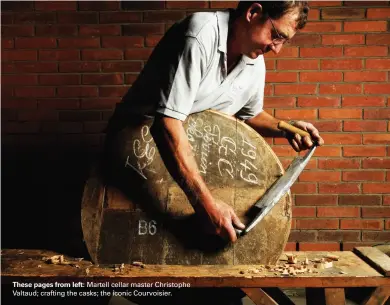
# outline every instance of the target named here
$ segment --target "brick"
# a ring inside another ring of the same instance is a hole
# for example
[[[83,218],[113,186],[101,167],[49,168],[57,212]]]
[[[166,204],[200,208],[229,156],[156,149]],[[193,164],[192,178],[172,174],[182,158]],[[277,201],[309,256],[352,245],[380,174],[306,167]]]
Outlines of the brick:
[[[324,160],[319,160],[318,163],[318,168],[323,169],[356,169],[360,168],[360,161],[355,159],[326,159]]]
[[[38,83],[38,77],[35,75],[4,75],[4,73],[1,77],[1,83],[3,86],[14,85],[18,85],[22,84],[26,86],[27,85],[37,85]]]
[[[300,50],[300,56],[301,58],[305,57],[312,58],[320,58],[329,57],[333,58],[342,56],[342,48],[340,47],[317,47],[313,48],[305,47],[301,47]]]
[[[327,7],[338,6],[342,6],[342,1],[324,1],[320,0],[322,1],[310,1],[309,5],[311,6],[309,7]]]
[[[209,4],[208,1],[166,1],[166,8],[171,9],[182,9],[209,8]]]
[[[357,18],[364,19],[365,15],[365,10],[363,9],[349,8],[342,7],[344,8],[330,8],[322,9],[321,14],[321,18],[325,20],[328,19],[355,19]]]
[[[278,156],[284,157],[293,156],[297,156],[297,153],[290,147],[286,145],[282,145],[284,146],[273,146],[273,150],[277,155]],[[268,144],[270,144],[269,142]]]
[[[138,74],[126,74],[125,77],[125,84],[130,84],[130,85],[134,83],[136,80],[138,76]]]
[[[363,143],[366,144],[390,144],[390,133],[385,133],[387,134],[367,134],[363,135]]]
[[[314,122],[314,126],[321,132],[335,132],[342,131],[342,125],[341,121],[316,121],[318,122]]]
[[[387,242],[390,240],[390,232],[369,232],[363,231],[362,234],[362,241],[366,241]]]
[[[79,10],[82,11],[106,11],[104,10],[112,11],[119,10],[120,8],[120,4],[126,1],[80,1],[78,2]]]
[[[295,46],[307,46],[320,45],[321,43],[321,36],[318,34],[307,34],[298,32],[294,37],[293,37],[290,43],[290,45]]]
[[[338,134],[333,133],[331,134],[323,134],[321,135],[327,145],[352,145],[361,144],[362,142],[361,135],[359,134],[348,134],[344,133]]]
[[[299,109],[295,110],[277,110],[279,109],[275,110],[275,116],[279,119],[291,120],[292,119],[303,119],[301,120],[308,119],[314,119],[317,117],[317,113],[316,109],[309,109],[305,110]]]
[[[390,94],[390,84],[388,83],[384,84],[364,84],[364,93],[367,94]]]
[[[340,195],[339,198],[339,205],[344,205],[363,206],[381,205],[381,200],[380,196],[374,195]]]
[[[360,217],[360,208],[358,207],[318,207],[317,210],[317,217],[339,217],[337,218],[346,217]]]
[[[79,48],[96,48],[100,47],[100,39],[98,38],[59,38],[58,40],[58,44],[59,48],[72,48],[70,49]]]
[[[175,22],[185,17],[186,16],[185,12],[177,11],[153,11],[149,12],[145,12],[143,15],[143,22],[150,22],[154,23],[165,22]]]
[[[132,48],[137,48],[143,47],[144,43],[144,38],[140,36],[126,37],[121,37],[123,36],[119,37],[103,37],[102,40],[102,47],[107,48],[119,48],[123,49]]]
[[[41,131],[44,133],[49,133],[47,134],[53,133],[57,134],[58,133],[62,134],[75,133],[82,133],[83,129],[83,124],[79,122],[44,122],[41,127]]]
[[[344,32],[385,32],[387,29],[387,22],[385,21],[369,21],[365,20],[367,21],[346,21],[344,24]]]
[[[58,113],[56,110],[50,109],[36,109],[32,110],[25,110],[19,111],[18,116],[18,120],[21,121],[40,121],[38,122],[45,121],[54,121],[58,120]]]
[[[350,47],[346,46],[344,49],[344,54],[345,56],[356,57],[372,57],[387,56],[388,54],[388,50],[387,46],[374,46],[354,47]]]
[[[295,106],[295,97],[265,97],[264,102],[265,109],[266,108],[277,108],[279,107],[290,108]]]
[[[361,6],[365,7],[376,6],[382,6],[387,5],[387,2],[383,1],[384,0],[378,1],[373,1],[367,0],[369,1],[345,1],[344,4],[346,6]]]
[[[374,20],[381,19],[389,19],[390,13],[390,8],[368,8],[367,11],[367,19],[376,19]]]
[[[164,25],[162,24],[133,24],[129,25],[123,25],[122,28],[122,34],[125,35],[146,35],[163,34],[164,32]]]
[[[295,195],[295,205],[298,206],[315,206],[332,205],[332,206],[337,204],[337,196],[335,195],[313,195],[309,194],[311,195]]]
[[[274,88],[273,90],[274,85],[265,84],[264,91],[264,96],[272,96],[273,94]]]
[[[82,84],[87,85],[120,85],[124,83],[124,79],[123,74],[118,73],[116,74],[95,74],[83,75],[82,78]]]
[[[346,194],[344,193],[355,194],[360,193],[359,187],[359,183],[319,183],[319,193],[322,194],[326,194],[324,193],[331,194]]]
[[[152,47],[156,46],[163,36],[161,35],[148,35],[147,37],[146,35],[145,42],[145,46],[148,47]]]
[[[372,34],[368,33],[370,34],[366,34],[366,44],[369,45],[388,45],[388,41],[390,40],[390,34],[386,33],[378,33]]]
[[[389,193],[390,189],[390,183],[363,183],[363,193],[385,193],[383,194]]]
[[[293,217],[315,217],[316,212],[316,208],[314,207],[293,207],[292,212]]]
[[[385,106],[385,101],[383,97],[375,96],[343,96],[342,101],[342,106],[345,107],[378,107]]]
[[[70,99],[49,98],[47,99],[40,99],[38,100],[38,104],[40,108],[56,109],[60,110],[65,109],[75,109],[79,108],[79,100],[78,98]]]
[[[99,72],[101,64],[97,62],[67,62],[65,63],[59,63],[59,72],[86,72]]]
[[[14,41],[15,40],[11,39],[2,38],[1,41],[1,45],[2,49],[10,49],[14,48]],[[4,71],[3,72],[4,74]]]
[[[345,131],[362,132],[376,132],[387,131],[387,125],[385,121],[346,121],[345,123],[344,121],[344,126],[343,130]],[[364,143],[364,137],[363,139],[363,143],[366,144],[368,143]]]
[[[344,171],[342,177],[343,181],[384,181],[385,179],[385,173],[381,171],[346,171],[345,173]]]
[[[286,59],[284,60],[278,60],[277,63],[277,69],[280,70],[318,70],[319,68],[319,60],[315,59],[311,60],[290,60]]]
[[[2,109],[18,109],[16,110],[25,109],[36,109],[37,107],[37,100],[35,97],[19,98],[14,98],[10,96],[9,96],[4,100],[2,102]],[[2,90],[2,97],[4,97],[5,96],[3,91],[5,91],[6,90]]]
[[[265,61],[266,71],[275,70],[276,62],[276,60],[270,59],[266,59]]]
[[[102,63],[102,72],[139,72],[141,69],[141,62],[133,62],[129,61],[125,62],[121,61],[122,62],[106,62]]]
[[[316,184],[314,183],[303,183],[295,182],[291,188],[291,192],[294,194],[305,194],[310,193],[312,194],[317,193],[316,186]]]
[[[386,152],[385,147],[378,146],[374,147],[366,146],[361,145],[363,146],[348,147],[344,147],[343,150],[343,156],[346,157],[364,157],[385,156]]]
[[[386,72],[368,71],[357,71],[353,72],[344,72],[344,81],[347,82],[360,82],[358,81],[367,82],[373,81],[377,82],[386,81],[387,79],[387,74]]]
[[[52,12],[35,12],[31,13],[22,13],[14,14],[14,23],[17,24],[24,24],[28,23],[39,24],[55,24],[56,22],[56,13]]]
[[[68,61],[79,60],[80,58],[80,52],[77,50],[40,50],[39,53],[39,60],[44,61]]]
[[[4,11],[18,12],[23,11],[30,11],[34,10],[34,2],[32,1],[3,1],[1,4],[1,10]]]
[[[374,245],[374,243],[364,242],[347,242],[342,244],[342,251],[354,251],[352,250],[356,247],[369,247]],[[350,1],[346,2],[347,3]]]
[[[324,70],[358,70],[363,68],[363,61],[360,59],[325,59],[321,60],[321,69]]]
[[[317,33],[336,32],[341,32],[341,22],[310,22],[306,24],[306,26],[300,31],[303,33],[310,33],[312,32]]]
[[[119,50],[106,50],[100,49],[98,50],[82,50],[81,52],[82,60],[119,60],[123,59],[123,51]]]
[[[102,98],[98,97],[100,98],[90,99],[82,99],[81,104],[81,108],[84,109],[112,109],[114,108],[116,103],[120,102],[120,98]]]
[[[120,1],[123,10],[153,10],[164,9],[165,7],[165,1]]]
[[[76,97],[93,97],[97,96],[97,88],[92,86],[83,86],[73,87],[69,86],[65,87],[66,86],[57,88],[57,96],[60,97],[67,97],[71,98]]]
[[[317,239],[317,231],[313,230],[310,231],[306,230],[294,230],[292,231],[291,231],[288,239],[290,242],[294,241],[298,242],[307,241],[316,241]]]
[[[101,97],[123,97],[126,93],[128,91],[128,87],[122,86],[111,86],[107,87],[99,87],[99,92],[98,96]]]
[[[72,75],[50,74],[48,75],[40,75],[39,78],[39,83],[42,85],[56,85],[60,86],[69,85],[76,85],[80,84],[80,76],[78,75]]]
[[[296,251],[297,249],[297,244],[294,242],[287,242],[285,247],[284,250],[285,251]]]
[[[40,38],[26,37],[24,38],[15,38],[15,47],[21,49],[27,49],[46,48],[54,48],[57,46],[56,39],[54,38]]]
[[[340,250],[340,246],[339,243],[307,243],[301,242],[303,243],[299,243],[299,251],[338,251]]]
[[[362,85],[360,84],[320,84],[319,93],[324,95],[331,94],[361,94],[362,92]]]
[[[100,25],[80,25],[79,28],[79,36],[101,36],[105,35],[112,36],[117,36],[121,34],[121,26],[119,25],[104,25],[98,24]]]
[[[296,228],[299,229],[338,229],[339,227],[339,223],[338,219],[296,219]]]
[[[303,95],[314,94],[316,93],[317,85],[313,84],[279,84],[275,85],[275,95]]]
[[[362,239],[360,238],[361,232],[359,231],[344,231],[328,230],[324,230],[322,231],[318,231],[318,238],[317,238],[319,242],[330,242],[334,241],[335,242],[343,242],[347,241],[351,242],[354,241],[359,241]]]
[[[338,97],[321,97],[316,96],[312,97],[298,97],[297,107],[336,107],[340,106],[340,98]]]
[[[266,73],[266,80],[265,80],[268,84],[269,82],[276,83],[295,82],[297,82],[297,72],[270,72]]]
[[[143,48],[137,48],[135,49],[126,49],[125,54],[125,60],[147,60],[150,56],[153,51],[153,49]]]
[[[320,18],[320,11],[319,9],[315,9],[311,8],[308,16],[308,20],[319,20]]]
[[[75,1],[39,1],[35,2],[35,10],[38,11],[75,11],[77,8],[77,2]]]
[[[106,127],[107,123],[105,122],[86,122],[82,125],[84,125],[84,132],[87,133],[102,133]]]
[[[95,24],[99,23],[98,19],[99,19],[98,13],[96,12],[59,12],[58,15],[58,23],[63,24]]]
[[[5,50],[1,52],[2,57],[2,61],[20,61],[37,60],[37,51],[35,50]]]
[[[282,49],[279,53],[280,54],[274,54],[273,52],[269,52],[265,54],[265,58],[274,58],[278,59],[283,58],[294,58],[298,57],[298,47],[287,47],[287,46],[283,48]]]
[[[347,230],[355,229],[364,230],[383,230],[383,221],[381,220],[377,220],[373,219],[371,220],[351,219],[342,219],[340,222],[340,229]]]
[[[138,12],[122,12],[118,11],[116,12],[101,12],[99,16],[100,18],[100,23],[103,24],[110,23],[121,24],[119,25],[137,22],[142,22],[142,13]]]
[[[15,14],[13,13],[7,13],[3,11],[2,10],[1,18],[2,16],[1,20],[1,24],[3,25],[8,24],[13,24],[14,22],[14,18]]]
[[[5,37],[13,37],[30,36],[34,36],[34,26],[30,25],[2,25],[1,30],[2,36]]]
[[[372,217],[385,218],[390,217],[390,207],[363,207],[362,210],[362,217],[365,218],[374,218]]]
[[[382,108],[383,109],[379,108],[380,109],[365,109],[364,114],[364,119],[380,119],[378,120],[385,119],[390,119],[390,109]]]
[[[322,44],[325,45],[353,45],[364,44],[365,41],[363,33],[362,35],[355,35],[349,34],[351,35],[322,35]]]
[[[15,88],[15,96],[18,97],[29,97],[27,98],[34,97],[54,97],[55,95],[55,88],[49,87],[29,87],[25,87]]]
[[[80,111],[82,110],[78,110],[76,111],[63,111],[59,113],[61,122],[62,121],[99,121],[100,117],[100,111],[86,110]]]
[[[340,157],[341,155],[341,147],[327,146],[322,146],[316,149],[316,156],[319,157]]]
[[[4,123],[3,130],[6,134],[25,134],[38,133],[40,128],[40,126],[38,122],[6,122],[8,123]]]
[[[210,8],[217,8],[221,9],[232,8],[236,8],[238,4],[239,1],[210,1]]]
[[[385,220],[385,230],[390,230],[390,220]]]
[[[366,59],[366,69],[379,70],[390,70],[390,59]],[[390,40],[390,35],[389,38]]]
[[[300,72],[300,82],[337,82],[342,80],[342,73],[340,72]]]
[[[77,25],[37,25],[35,28],[35,35],[38,36],[76,36],[78,33]]]
[[[305,171],[300,174],[298,182],[311,182],[330,181],[340,181],[341,174],[340,172],[316,171]]]
[[[360,109],[319,109],[319,118],[322,119],[361,119],[362,117],[362,110]]]
[[[378,158],[372,158],[370,159],[364,159],[363,162],[363,168],[370,168],[385,169],[390,169],[390,159]]]

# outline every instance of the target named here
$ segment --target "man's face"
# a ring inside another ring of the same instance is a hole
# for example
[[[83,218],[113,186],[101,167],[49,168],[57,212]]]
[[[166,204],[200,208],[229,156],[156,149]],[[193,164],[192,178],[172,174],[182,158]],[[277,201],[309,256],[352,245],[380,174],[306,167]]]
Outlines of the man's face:
[[[296,32],[296,21],[298,13],[298,9],[287,13],[277,20],[268,19],[261,21],[261,13],[255,13],[247,16],[247,24],[246,34],[243,42],[242,43],[242,54],[243,54],[253,59],[272,50],[275,54],[279,53],[283,46],[283,39],[288,40],[294,36]]]

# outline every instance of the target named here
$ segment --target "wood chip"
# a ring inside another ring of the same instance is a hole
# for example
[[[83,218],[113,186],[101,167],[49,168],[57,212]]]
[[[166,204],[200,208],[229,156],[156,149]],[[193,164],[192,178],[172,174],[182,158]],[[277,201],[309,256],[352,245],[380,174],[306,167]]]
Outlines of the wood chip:
[[[141,262],[137,261],[136,261],[132,262],[133,267],[134,266],[137,266],[143,268],[145,268],[145,264]]]
[[[339,256],[330,254],[328,254],[327,253],[326,258],[331,260],[334,261],[338,261],[339,260]]]
[[[333,263],[331,260],[330,262],[326,262],[324,263],[324,267],[325,269],[332,268],[333,267]]]
[[[90,272],[90,269],[88,268],[87,269],[86,267],[85,272],[87,276]]]

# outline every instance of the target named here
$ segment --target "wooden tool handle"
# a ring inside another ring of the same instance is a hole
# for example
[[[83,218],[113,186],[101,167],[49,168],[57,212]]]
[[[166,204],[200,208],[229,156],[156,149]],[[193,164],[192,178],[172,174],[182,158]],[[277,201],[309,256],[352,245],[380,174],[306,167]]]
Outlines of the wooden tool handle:
[[[307,132],[303,130],[293,126],[283,121],[280,121],[278,124],[278,128],[281,130],[295,134],[296,133],[303,137],[308,136],[310,137],[310,134]]]

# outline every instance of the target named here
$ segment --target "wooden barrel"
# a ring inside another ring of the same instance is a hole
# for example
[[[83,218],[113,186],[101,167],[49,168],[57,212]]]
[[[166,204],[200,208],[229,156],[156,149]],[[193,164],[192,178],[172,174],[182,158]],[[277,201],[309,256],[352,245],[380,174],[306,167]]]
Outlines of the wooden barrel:
[[[290,193],[283,197],[268,215],[251,231],[233,244],[223,242],[218,238],[202,233],[196,216],[184,193],[171,177],[161,159],[150,132],[151,120],[140,122],[133,122],[110,139],[108,162],[104,172],[101,166],[95,167],[86,183],[82,203],[82,224],[84,239],[92,259],[97,263],[130,263],[134,261],[141,261],[148,264],[179,264],[188,265],[211,264],[275,264],[286,244],[290,230],[291,220],[291,197]],[[222,200],[233,207],[237,214],[244,223],[248,223],[251,217],[251,207],[283,173],[283,167],[265,140],[252,129],[241,121],[214,111],[206,111],[188,116],[184,126],[200,171],[214,197]]]

